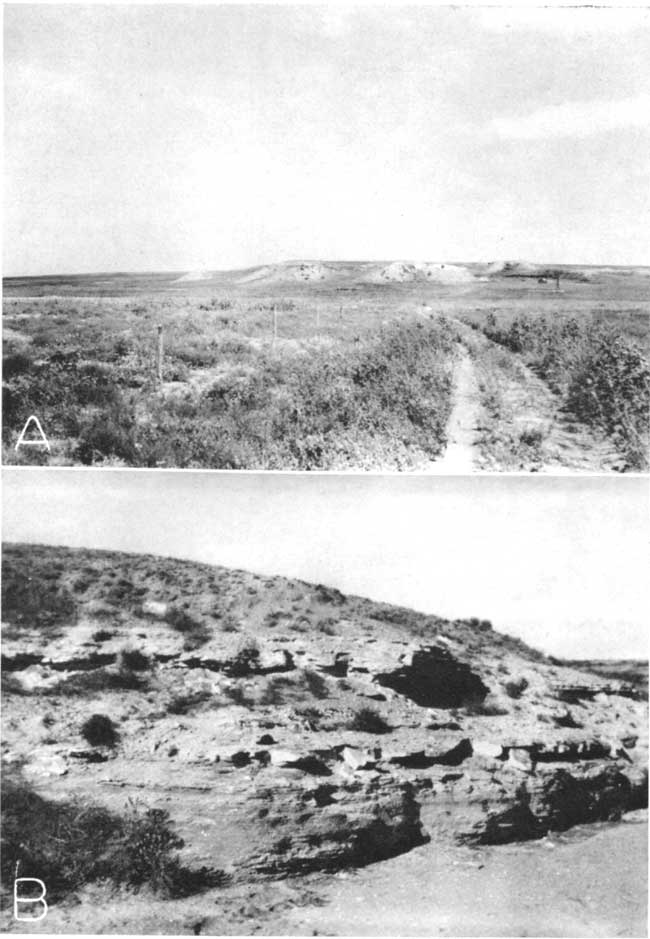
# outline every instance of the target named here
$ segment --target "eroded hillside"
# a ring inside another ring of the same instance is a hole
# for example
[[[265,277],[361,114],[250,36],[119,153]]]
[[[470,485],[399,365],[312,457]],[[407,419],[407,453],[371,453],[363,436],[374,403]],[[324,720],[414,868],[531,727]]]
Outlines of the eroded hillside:
[[[359,865],[405,852],[429,839],[484,844],[532,838],[582,822],[611,818],[646,804],[647,706],[636,686],[557,664],[479,620],[447,620],[341,593],[329,587],[165,558],[44,546],[6,545],[3,560],[3,758],[41,797],[56,801],[87,799],[120,814],[130,798],[167,812],[184,844],[180,854],[187,869],[222,870],[234,881]],[[112,721],[113,738],[89,742],[81,727],[94,714]]]

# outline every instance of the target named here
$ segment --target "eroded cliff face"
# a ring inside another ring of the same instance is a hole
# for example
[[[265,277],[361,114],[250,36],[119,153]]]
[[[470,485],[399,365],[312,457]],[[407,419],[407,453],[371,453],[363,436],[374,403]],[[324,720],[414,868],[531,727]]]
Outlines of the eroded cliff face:
[[[581,822],[611,818],[647,803],[647,706],[633,686],[560,666],[478,621],[448,621],[342,594],[330,588],[159,558],[28,546],[7,546],[4,557],[3,757],[41,793],[58,800],[80,795],[120,812],[129,798],[168,810],[183,841],[186,864],[222,868],[241,880],[363,864],[402,853],[430,839],[492,844],[537,836]],[[82,724],[92,713],[110,716],[120,737],[114,746],[91,746],[80,734]]]

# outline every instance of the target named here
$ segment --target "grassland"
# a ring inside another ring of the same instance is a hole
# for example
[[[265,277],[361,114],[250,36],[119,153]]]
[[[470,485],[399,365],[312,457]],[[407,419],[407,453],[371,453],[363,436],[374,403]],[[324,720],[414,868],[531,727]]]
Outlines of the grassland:
[[[328,280],[300,282],[277,273],[241,284],[243,272],[222,273],[204,281],[178,281],[177,275],[98,275],[93,277],[12,279],[4,283],[3,445],[5,462],[243,469],[330,469],[428,470],[444,451],[453,396],[454,366],[460,341],[469,349],[480,380],[482,399],[482,438],[477,449],[477,469],[538,469],[548,458],[543,441],[559,407],[587,426],[616,453],[612,469],[641,469],[647,466],[648,370],[648,275],[642,270],[591,271],[587,281],[564,279],[560,288],[528,278],[475,276],[471,282],[451,284],[416,281],[384,283],[363,282],[357,265],[338,265]],[[49,454],[37,448],[13,450],[19,433],[29,414],[37,414],[52,447]],[[583,395],[585,371],[600,385],[598,408]],[[156,381],[157,326],[163,327],[163,381]],[[525,322],[526,337],[539,337],[524,346],[509,341]],[[523,387],[532,420],[518,421]],[[575,444],[588,455],[597,445],[589,438]],[[549,344],[557,351],[552,368],[546,367]],[[613,363],[604,353],[613,347],[619,350]],[[626,373],[611,390],[612,374]]]

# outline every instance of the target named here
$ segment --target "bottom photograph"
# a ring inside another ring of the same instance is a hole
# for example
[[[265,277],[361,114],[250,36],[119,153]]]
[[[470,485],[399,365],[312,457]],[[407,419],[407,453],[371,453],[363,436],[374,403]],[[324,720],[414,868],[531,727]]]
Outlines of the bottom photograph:
[[[183,471],[4,469],[2,568],[2,930],[13,933],[352,936],[647,936],[648,592],[646,573],[648,490],[643,478],[454,477],[239,474]]]

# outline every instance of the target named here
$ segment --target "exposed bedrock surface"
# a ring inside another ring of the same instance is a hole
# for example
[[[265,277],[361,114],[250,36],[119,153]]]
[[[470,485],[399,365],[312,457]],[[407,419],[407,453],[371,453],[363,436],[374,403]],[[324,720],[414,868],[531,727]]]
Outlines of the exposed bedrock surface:
[[[42,796],[54,799],[81,797],[121,812],[129,799],[168,810],[184,843],[186,864],[222,868],[243,879],[360,865],[402,853],[430,839],[470,843],[496,843],[536,837],[580,823],[613,818],[647,803],[647,704],[634,685],[558,665],[479,620],[449,621],[343,594],[326,587],[159,558],[31,546],[8,546],[4,557],[3,758]],[[93,746],[81,734],[82,723],[93,713],[109,716],[119,736],[112,746]]]

